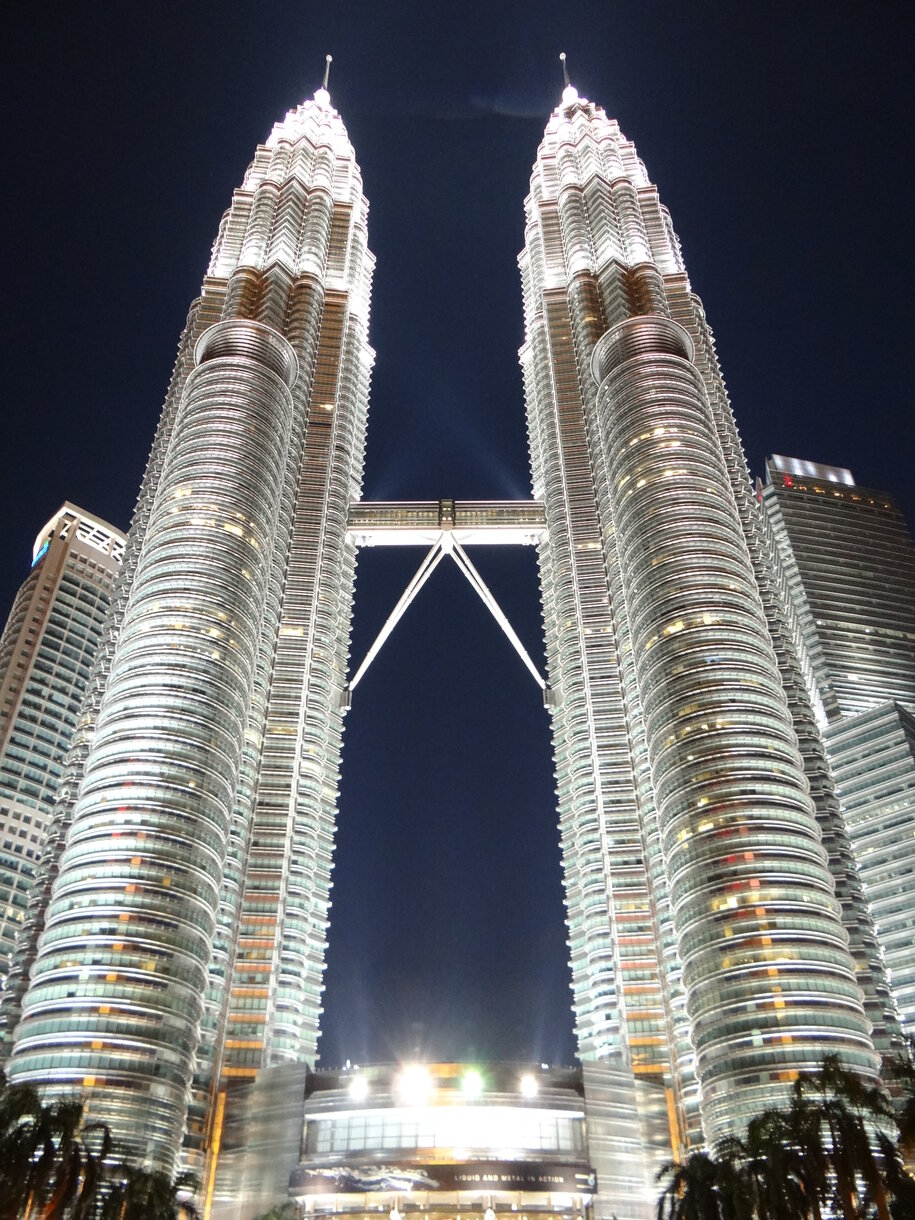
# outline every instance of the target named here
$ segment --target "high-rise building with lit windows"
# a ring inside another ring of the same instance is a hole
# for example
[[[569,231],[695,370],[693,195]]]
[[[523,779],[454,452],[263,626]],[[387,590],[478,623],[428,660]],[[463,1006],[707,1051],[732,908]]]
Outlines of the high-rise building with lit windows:
[[[907,1035],[915,1032],[915,959],[911,950],[915,936],[915,717],[910,709],[893,702],[830,725],[826,733],[827,749],[870,909],[884,956],[890,987]]]
[[[753,1114],[781,1100],[794,1077],[832,1050],[867,1077],[877,1070],[874,1041],[885,1047],[896,1027],[880,958],[831,780],[786,600],[758,508],[701,302],[691,288],[671,221],[633,145],[605,113],[569,86],[549,121],[533,172],[521,257],[527,337],[522,352],[535,496],[544,502],[547,530],[540,554],[577,1037],[583,1059],[622,1059],[639,1076],[670,1081],[682,1145],[739,1131]]]
[[[228,1085],[278,1063],[316,1059],[355,548],[347,533],[347,506],[359,496],[372,351],[366,342],[373,257],[367,250],[367,206],[355,157],[341,120],[324,88],[281,120],[257,152],[221,223],[200,294],[192,304],[127,543],[107,647],[102,648],[56,809],[53,834],[58,843],[38,881],[35,919],[9,981],[9,1020],[23,1004],[8,1075],[14,1080],[85,1092],[92,1117],[105,1121],[138,1160],[172,1169],[187,1125],[191,1155],[210,1137]]]
[[[915,576],[915,546],[899,509],[890,493],[857,484],[850,470],[776,454],[768,460],[766,481],[758,485],[760,499],[796,613],[797,633],[811,661],[807,673],[812,698],[820,701],[827,722],[825,741],[856,859],[885,960],[893,996],[908,1033],[915,1027],[915,967],[910,950],[915,932]]]
[[[892,701],[915,707],[915,546],[901,511],[890,493],[856,484],[851,470],[775,454],[767,460],[766,480],[758,485],[761,502],[787,573],[804,641],[813,663],[812,677],[829,721],[850,717]]]
[[[17,594],[0,641],[0,979],[5,975],[9,955],[23,919],[39,852],[94,657],[100,640],[114,582],[123,551],[124,535],[113,526],[67,502],[38,533],[33,548],[31,568]]]
[[[203,1201],[230,1200],[252,1165],[245,1146],[250,1119],[259,1158],[271,1150],[261,1116],[294,1110],[289,1091],[316,1057],[342,717],[363,668],[346,678],[356,545],[367,542],[432,546],[376,645],[445,555],[456,561],[543,685],[553,724],[575,1021],[586,1101],[611,1125],[588,1136],[611,1166],[620,1116],[656,1133],[660,1113],[675,1152],[738,1130],[830,1050],[871,1078],[894,1031],[892,1008],[805,678],[810,666],[755,498],[700,300],[691,290],[673,228],[641,161],[615,121],[569,86],[549,120],[532,175],[521,264],[526,333],[522,354],[535,503],[358,505],[369,376],[367,208],[353,151],[325,88],[285,117],[256,155],[221,224],[200,296],[193,303],[129,537],[111,618],[61,784],[50,838],[4,1002],[16,1029],[9,1076],[56,1090],[79,1089],[137,1159],[171,1168],[186,1129],[186,1155],[204,1169]],[[548,674],[542,679],[462,548],[482,541],[538,545]],[[623,1201],[604,1196],[596,1214],[638,1220],[650,1214],[650,1175],[628,1171]]]

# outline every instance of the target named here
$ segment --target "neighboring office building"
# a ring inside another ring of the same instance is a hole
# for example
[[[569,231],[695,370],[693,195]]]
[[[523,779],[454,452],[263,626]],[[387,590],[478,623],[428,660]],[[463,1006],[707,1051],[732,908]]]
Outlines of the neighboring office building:
[[[893,994],[908,1032],[915,1032],[915,828],[915,548],[900,510],[889,493],[857,485],[850,470],[777,455],[767,461],[767,483],[758,487],[765,517],[775,537],[810,663],[810,678],[828,721],[825,740],[861,876],[887,966]]]
[[[125,554],[112,634],[86,707],[84,736],[53,826],[62,846],[35,962],[24,952],[8,991],[7,1019],[23,1004],[8,1070],[12,1080],[85,1091],[89,1108],[139,1160],[172,1169],[186,1124],[188,1159],[208,1153],[204,1188],[220,1190],[219,1146],[233,1132],[235,1100],[316,1057],[356,543],[350,510],[359,493],[371,352],[366,339],[371,268],[360,176],[342,122],[324,88],[278,124],[255,158],[222,223],[200,297],[193,303]],[[585,1075],[611,1071],[640,1132],[659,1097],[673,1147],[719,1138],[787,1095],[794,1077],[832,1050],[868,1078],[879,1069],[869,1027],[886,1036],[878,963],[864,906],[844,872],[848,848],[702,307],[690,289],[673,229],[641,162],[615,122],[569,87],[549,121],[532,178],[522,270],[527,339],[522,351],[535,491],[543,501],[548,538],[539,544],[577,1034]]]
[[[9,954],[22,921],[40,847],[92,664],[110,602],[112,585],[123,555],[124,535],[114,527],[67,502],[42,529],[35,540],[31,570],[19,590],[0,640],[0,979],[5,977]]]
[[[779,547],[818,688],[829,722],[856,715],[893,701],[915,708],[915,547],[902,514],[890,493],[857,485],[850,470],[775,454],[767,460],[766,483],[758,485],[764,511]]]
[[[915,718],[909,710],[893,702],[834,724],[826,732],[826,743],[866,893],[884,954],[892,990],[907,1033],[915,1034],[915,828]]]

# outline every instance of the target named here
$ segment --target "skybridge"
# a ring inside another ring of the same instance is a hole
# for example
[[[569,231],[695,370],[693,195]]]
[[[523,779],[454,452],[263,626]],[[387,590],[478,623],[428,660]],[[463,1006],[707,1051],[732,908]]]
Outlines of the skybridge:
[[[476,545],[537,545],[547,538],[545,507],[538,501],[458,501],[448,498],[435,501],[359,502],[349,506],[348,532],[358,546],[419,546],[428,548],[422,563],[402,594],[362,662],[354,673],[343,694],[348,707],[351,694],[393,630],[443,558],[450,557],[493,616],[544,693],[544,703],[551,703],[549,687],[493,595],[467,554],[465,547]]]

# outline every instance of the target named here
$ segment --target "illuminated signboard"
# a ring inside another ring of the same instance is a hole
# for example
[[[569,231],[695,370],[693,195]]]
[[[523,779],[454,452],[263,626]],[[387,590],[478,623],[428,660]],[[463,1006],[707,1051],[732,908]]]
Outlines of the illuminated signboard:
[[[589,1166],[526,1162],[481,1161],[463,1163],[394,1166],[390,1165],[357,1167],[344,1165],[339,1167],[301,1165],[294,1171],[290,1185],[296,1194],[338,1194],[386,1191],[509,1191],[593,1193],[596,1189],[596,1175]]]

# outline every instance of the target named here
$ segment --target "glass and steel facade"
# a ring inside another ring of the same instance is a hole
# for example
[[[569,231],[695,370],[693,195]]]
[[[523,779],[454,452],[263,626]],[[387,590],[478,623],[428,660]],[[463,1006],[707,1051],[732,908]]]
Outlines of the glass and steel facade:
[[[0,981],[5,975],[9,956],[23,919],[41,847],[89,675],[110,603],[112,586],[122,558],[125,536],[113,526],[67,502],[42,528],[34,543],[31,569],[18,592],[0,640]]]
[[[206,1142],[227,1086],[270,1065],[316,1058],[355,548],[347,533],[347,505],[359,496],[372,351],[366,342],[373,259],[366,245],[367,206],[351,144],[324,88],[279,122],[260,147],[220,226],[203,287],[191,310],[128,541],[112,626],[95,673],[55,814],[55,851],[39,881],[41,893],[6,999],[9,1026],[22,1012],[8,1069],[10,1079],[85,1092],[90,1110],[138,1160],[172,1169],[186,1124],[191,1161]]]
[[[682,1144],[719,1138],[783,1096],[795,1076],[831,1050],[867,1077],[878,1070],[870,1029],[889,1034],[885,978],[842,828],[809,695],[701,303],[690,288],[672,224],[637,154],[613,121],[569,86],[548,124],[533,172],[521,269],[527,324],[521,360],[525,378],[534,496],[544,503],[549,534],[540,551],[550,685],[558,695],[553,717],[577,1036],[585,1061],[623,1055],[635,1074],[673,1081]]]
[[[795,611],[796,634],[809,659],[807,676],[813,698],[820,701],[826,726],[825,740],[855,858],[887,968],[892,995],[908,1033],[915,1023],[915,978],[911,950],[915,913],[915,726],[915,546],[899,509],[889,492],[857,485],[850,470],[775,454],[767,463],[767,481],[759,486],[761,506]]]
[[[185,1135],[185,1158],[202,1173],[204,1207],[233,1197],[251,1164],[222,1156],[261,1113],[288,1113],[295,1073],[316,1062],[356,545],[466,534],[465,541],[535,543],[539,551],[575,1016],[585,1093],[592,1088],[606,1167],[594,1211],[609,1216],[613,1198],[629,1199],[634,1220],[647,1206],[642,1152],[664,1135],[675,1151],[738,1130],[829,1050],[869,1077],[893,1029],[885,978],[825,759],[806,650],[754,495],[700,300],[692,293],[669,217],[635,150],[612,119],[569,87],[549,121],[531,180],[521,265],[527,337],[522,352],[535,501],[521,505],[455,502],[358,506],[372,353],[366,340],[373,259],[367,248],[367,206],[352,148],[325,89],[287,115],[257,152],[221,223],[201,292],[192,306],[73,739],[2,1005],[8,1031],[16,1030],[8,1076],[58,1092],[78,1091],[136,1160],[172,1170]],[[348,1112],[343,1151],[385,1156],[395,1128],[362,1126],[361,1149]],[[396,1138],[437,1151],[438,1115],[423,1114]],[[556,1154],[579,1154],[574,1130],[558,1118],[545,1137]],[[502,1115],[520,1154],[535,1137],[511,1102]],[[314,1154],[333,1155],[338,1134],[314,1111]],[[455,1108],[447,1139],[472,1130]]]
[[[915,546],[900,510],[889,492],[857,485],[850,470],[777,455],[768,459],[766,481],[759,489],[765,514],[782,555],[808,651],[813,661],[814,678],[829,721],[852,716],[892,701],[915,707]]]
[[[826,739],[830,758],[867,897],[885,959],[890,984],[907,1034],[915,1032],[915,795],[915,716],[900,704],[884,704],[874,710],[837,722],[827,730]]]
[[[447,1063],[373,1066],[309,1074],[304,1093],[304,1130],[300,1160],[292,1173],[288,1193],[312,1215],[365,1217],[382,1212],[432,1217],[522,1215],[550,1218],[617,1215],[620,1220],[647,1220],[655,1213],[654,1171],[670,1154],[663,1088],[643,1081],[641,1107],[637,1107],[630,1074],[608,1065],[562,1068],[537,1064]]]

